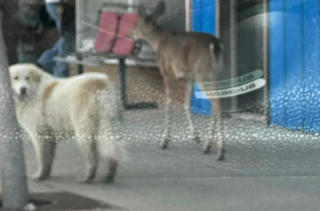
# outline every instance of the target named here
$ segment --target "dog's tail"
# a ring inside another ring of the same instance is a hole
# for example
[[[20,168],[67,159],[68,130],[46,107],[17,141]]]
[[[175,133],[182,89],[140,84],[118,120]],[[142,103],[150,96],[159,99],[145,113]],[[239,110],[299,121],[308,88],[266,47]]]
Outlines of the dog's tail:
[[[212,65],[213,71],[219,74],[221,73],[224,65],[223,56],[224,50],[224,46],[222,42],[216,38],[210,43],[209,47],[210,55],[211,53]]]

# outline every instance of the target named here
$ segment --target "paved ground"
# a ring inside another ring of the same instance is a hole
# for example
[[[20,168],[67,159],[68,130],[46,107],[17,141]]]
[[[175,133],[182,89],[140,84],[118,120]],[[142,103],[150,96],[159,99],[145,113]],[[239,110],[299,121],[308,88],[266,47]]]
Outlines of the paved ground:
[[[202,155],[200,146],[187,139],[188,134],[185,116],[177,108],[175,112],[174,137],[173,141],[165,151],[158,149],[157,144],[160,138],[163,125],[163,110],[126,112],[125,117],[125,123],[122,129],[123,139],[120,144],[124,147],[125,154],[115,184],[106,185],[101,182],[104,168],[100,168],[98,178],[94,183],[89,185],[79,184],[76,180],[77,176],[82,175],[84,168],[83,162],[73,141],[62,142],[58,149],[52,176],[49,180],[39,183],[30,182],[30,189],[34,192],[45,192],[65,190],[117,205],[129,210],[146,211],[160,211],[164,210],[177,211],[194,211],[199,210],[208,211],[233,210],[237,211],[276,210],[315,210],[319,211],[320,201],[320,139],[318,135],[310,134],[304,134],[275,127],[266,127],[260,123],[246,122],[235,120],[225,120],[226,160],[222,162],[216,162],[213,155]],[[28,175],[32,175],[36,170],[35,158],[33,149],[28,141],[25,145],[28,171]],[[196,117],[197,127],[203,131],[208,122],[208,118]]]

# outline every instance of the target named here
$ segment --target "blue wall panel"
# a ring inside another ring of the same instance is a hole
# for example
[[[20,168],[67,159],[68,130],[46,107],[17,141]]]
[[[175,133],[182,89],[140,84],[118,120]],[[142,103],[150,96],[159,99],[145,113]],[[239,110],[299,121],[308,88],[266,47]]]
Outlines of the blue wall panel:
[[[304,63],[305,67],[304,68],[305,74],[304,78],[305,82],[304,96],[305,112],[304,123],[304,127],[307,131],[316,132],[320,132],[320,29],[320,0],[309,0],[304,2],[303,9],[303,14],[304,27],[303,31],[304,39],[304,57],[305,61]]]
[[[313,132],[320,132],[320,0],[269,0],[269,58],[270,104],[270,117],[271,123],[293,129],[302,129]],[[215,20],[216,8],[214,0],[193,0],[193,30],[215,34],[216,29]],[[197,99],[193,96],[192,103],[193,109],[193,113],[204,114],[211,114],[211,105],[210,101]],[[194,90],[199,90],[196,85]]]
[[[302,35],[302,5],[301,0],[285,0],[285,20],[286,22],[284,30],[285,30],[285,38],[286,52],[285,50],[286,58],[285,71],[286,75],[285,82],[286,93],[285,98],[285,114],[286,126],[291,129],[302,129],[304,120],[303,91],[303,81],[304,73],[303,75],[304,68],[302,58],[303,60]]]
[[[202,15],[201,11],[202,7],[202,0],[193,0],[192,5],[192,30],[195,31],[200,31],[202,27]]]
[[[269,38],[270,46],[269,44],[270,51],[269,57],[270,59],[269,67],[270,87],[270,120],[272,124],[280,125],[285,127],[285,74],[285,65],[286,61],[285,54],[285,33],[284,35],[285,21],[284,10],[285,6],[284,1],[280,0],[269,0]]]
[[[203,32],[210,33],[213,35],[216,35],[216,4],[215,0],[203,0],[202,3],[202,8],[203,6],[202,12],[203,16],[202,17],[202,27],[201,31]]]
[[[270,13],[269,15],[270,25],[270,95],[271,123],[284,126],[290,129],[302,129],[313,132],[320,132],[320,62],[320,39],[319,35],[320,21],[320,5],[319,0],[308,0],[304,1],[298,0],[270,0]]]
[[[216,1],[214,0],[193,0],[192,25],[192,30],[194,31],[210,33],[214,35],[215,35],[216,31]],[[192,113],[206,115],[212,115],[211,102],[207,99],[197,99],[193,93],[192,100]],[[194,91],[200,91],[199,87],[196,84],[194,87]]]

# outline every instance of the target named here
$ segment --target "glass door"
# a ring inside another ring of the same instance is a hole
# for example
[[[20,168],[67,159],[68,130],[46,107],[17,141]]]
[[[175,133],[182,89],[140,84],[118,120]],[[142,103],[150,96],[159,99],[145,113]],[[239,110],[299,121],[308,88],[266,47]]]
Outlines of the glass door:
[[[218,24],[218,34],[224,43],[226,48],[225,57],[225,69],[221,76],[221,79],[233,78],[258,70],[263,70],[264,78],[267,79],[267,56],[268,52],[267,39],[267,29],[268,25],[267,20],[267,7],[266,0],[218,0],[218,9],[219,13]],[[223,104],[226,110],[262,114],[267,115],[268,106],[267,87],[266,85],[265,87],[242,95],[225,100]]]

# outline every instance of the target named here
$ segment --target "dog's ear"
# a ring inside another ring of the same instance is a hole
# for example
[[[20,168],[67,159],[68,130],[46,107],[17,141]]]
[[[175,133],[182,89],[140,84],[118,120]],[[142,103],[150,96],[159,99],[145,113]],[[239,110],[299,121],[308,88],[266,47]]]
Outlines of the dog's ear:
[[[10,80],[13,76],[12,77],[13,74],[14,69],[13,71],[14,67],[14,66],[13,65],[9,66],[8,70],[9,68],[9,72]]]
[[[30,74],[32,81],[33,81],[37,83],[39,83],[41,81],[42,71],[40,68],[33,64],[29,64],[28,66],[29,72],[30,70]]]

